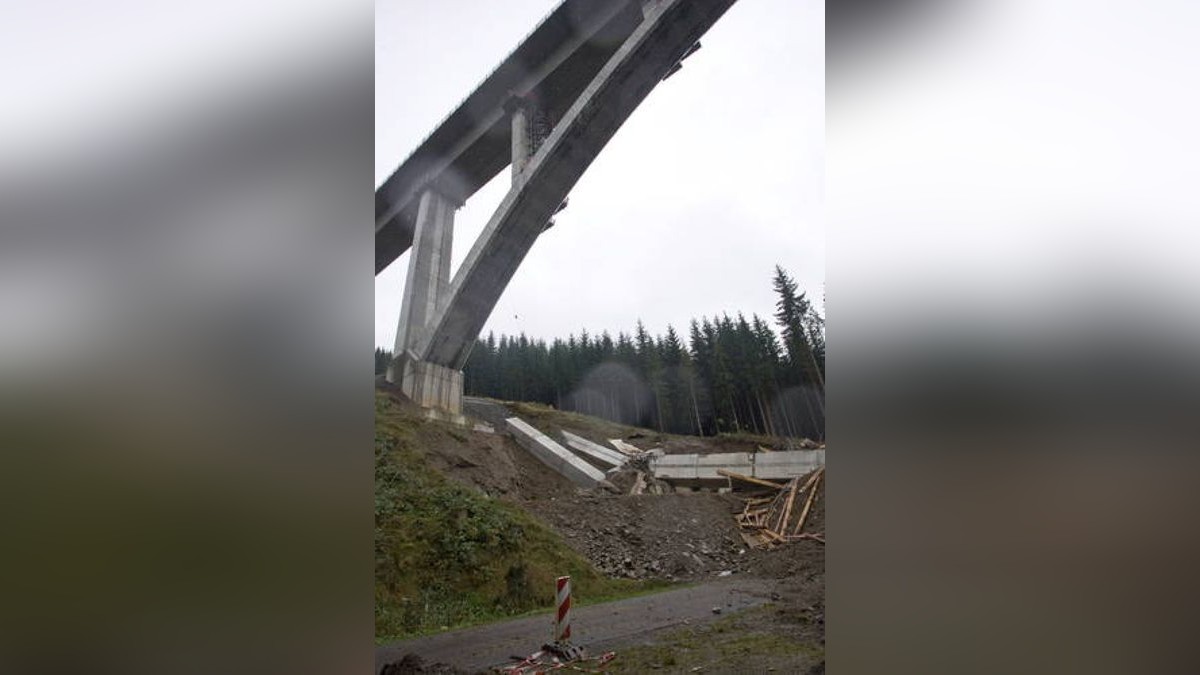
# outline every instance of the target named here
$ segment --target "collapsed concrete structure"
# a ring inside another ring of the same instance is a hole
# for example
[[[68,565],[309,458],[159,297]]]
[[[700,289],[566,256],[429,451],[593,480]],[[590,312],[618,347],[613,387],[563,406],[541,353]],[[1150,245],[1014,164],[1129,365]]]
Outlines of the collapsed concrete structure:
[[[606,470],[623,465],[630,457],[595,443],[579,436],[563,430],[562,435],[569,448],[580,454],[591,463],[599,465]]]
[[[578,485],[584,487],[594,487],[605,478],[604,472],[588,463],[524,421],[516,417],[505,419],[507,429],[521,446],[527,449],[541,462]]]
[[[722,470],[764,480],[783,481],[807,474],[825,465],[825,450],[798,450],[760,453],[728,453],[663,455],[652,460],[650,464],[652,475],[656,478],[667,481],[674,485],[698,487],[728,486],[730,478],[718,472]]]

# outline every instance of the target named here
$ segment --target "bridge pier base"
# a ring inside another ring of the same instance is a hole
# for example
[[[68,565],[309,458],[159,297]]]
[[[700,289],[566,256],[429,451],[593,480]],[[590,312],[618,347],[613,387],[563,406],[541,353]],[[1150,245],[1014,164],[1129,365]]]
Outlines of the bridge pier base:
[[[425,409],[428,417],[454,423],[465,426],[467,421],[463,413],[463,392],[464,376],[462,371],[417,359],[410,352],[394,360],[389,370],[388,379],[398,384],[405,395],[415,403]]]

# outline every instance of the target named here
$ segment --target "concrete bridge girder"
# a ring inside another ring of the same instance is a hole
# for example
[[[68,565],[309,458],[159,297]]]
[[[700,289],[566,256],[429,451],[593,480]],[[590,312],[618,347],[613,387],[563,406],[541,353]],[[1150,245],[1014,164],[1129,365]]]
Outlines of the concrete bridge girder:
[[[460,372],[478,336],[504,289],[544,228],[588,166],[634,110],[719,17],[733,4],[734,0],[660,0],[646,6],[645,19],[622,44],[556,122],[539,148],[532,124],[538,110],[528,105],[515,105],[511,111],[513,180],[511,187],[468,254],[452,282],[446,283],[438,276],[448,269],[450,238],[441,228],[452,229],[453,209],[447,216],[442,204],[449,202],[432,191],[422,195],[401,321],[402,338],[398,332],[396,356]],[[442,400],[413,400],[426,407],[446,407]],[[417,365],[389,373],[390,378],[418,371]],[[461,411],[461,377],[458,399],[448,407]]]
[[[556,99],[572,95],[570,82],[579,70],[592,74],[608,59],[609,45],[627,35],[635,23],[629,0],[566,0],[419,146],[376,191],[376,275],[412,246],[417,202],[424,187],[435,182],[463,202],[509,164],[500,144],[509,145],[510,113],[503,105],[512,96],[524,97],[544,91],[551,100],[543,101],[544,105],[565,108]]]

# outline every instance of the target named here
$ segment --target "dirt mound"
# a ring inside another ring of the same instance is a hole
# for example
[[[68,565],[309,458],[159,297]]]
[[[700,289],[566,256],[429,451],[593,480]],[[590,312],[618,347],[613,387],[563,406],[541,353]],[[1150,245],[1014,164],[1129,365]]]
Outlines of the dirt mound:
[[[409,653],[398,660],[384,665],[378,675],[472,675],[467,672],[445,664],[438,663],[426,665],[421,657],[415,654]]]
[[[502,426],[493,434],[426,419],[421,410],[413,404],[392,385],[379,385],[379,389],[387,393],[391,402],[402,417],[406,429],[415,436],[412,447],[420,453],[430,466],[449,479],[492,497],[501,497],[513,500],[534,500],[573,495],[579,491],[574,484],[539,461],[503,432]]]
[[[817,570],[823,573],[824,551],[817,542],[797,542],[773,551],[753,551],[742,541],[732,515],[741,509],[741,500],[734,496],[702,493],[684,494],[628,496],[585,494],[521,504],[560,533],[572,548],[583,555],[605,574],[618,577],[693,580],[714,576],[724,572],[780,577]],[[817,518],[823,523],[823,510]]]
[[[507,435],[454,428],[445,424],[427,423],[418,427],[419,446],[430,465],[452,480],[477,489],[490,496],[524,500],[538,500],[573,495],[577,492],[577,486],[539,461]]]
[[[574,550],[585,556],[603,573],[616,577],[695,580],[727,572],[773,578],[813,579],[824,574],[824,545],[814,541],[792,542],[770,551],[750,549],[741,537],[732,515],[742,510],[742,496],[695,493],[638,496],[585,493],[527,502],[520,504],[558,532]],[[815,532],[824,531],[824,488],[822,482],[805,530]]]
[[[566,498],[524,503],[525,507],[561,534],[571,547],[586,557],[602,572],[611,576],[636,578],[694,579],[738,568],[744,548],[730,514],[736,503],[722,495],[689,494],[623,496],[595,494],[583,494]]]

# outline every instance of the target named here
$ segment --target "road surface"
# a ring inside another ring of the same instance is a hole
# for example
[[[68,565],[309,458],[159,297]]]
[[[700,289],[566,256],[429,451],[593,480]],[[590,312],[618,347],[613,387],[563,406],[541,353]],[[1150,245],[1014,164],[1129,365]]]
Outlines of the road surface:
[[[585,648],[591,654],[598,654],[635,641],[650,632],[719,618],[713,611],[714,606],[722,608],[721,616],[769,602],[776,583],[770,580],[728,577],[702,585],[573,609],[572,642]],[[553,613],[499,622],[412,639],[376,648],[376,670],[410,652],[419,655],[427,664],[444,663],[472,672],[508,663],[513,655],[528,656],[552,638]]]

